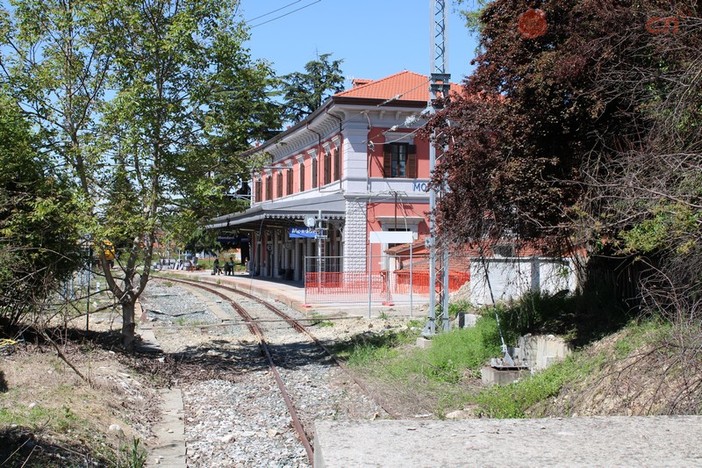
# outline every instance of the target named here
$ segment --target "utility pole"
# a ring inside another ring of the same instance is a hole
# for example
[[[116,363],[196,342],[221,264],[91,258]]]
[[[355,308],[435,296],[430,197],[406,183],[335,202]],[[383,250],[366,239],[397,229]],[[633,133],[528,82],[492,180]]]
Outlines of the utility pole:
[[[448,331],[450,326],[448,318],[448,298],[449,256],[447,246],[443,243],[439,246],[435,212],[437,202],[444,190],[443,185],[438,192],[434,186],[430,190],[430,236],[427,243],[430,253],[430,267],[429,276],[430,290],[428,323],[423,332],[424,337],[435,335],[437,326],[436,308],[437,302],[441,305],[441,325],[444,331]],[[430,0],[431,48],[431,64],[429,108],[432,115],[437,111],[438,97],[448,97],[450,88],[450,75],[447,71],[446,22],[445,0]],[[432,143],[430,147],[429,160],[430,172],[433,177],[436,166],[436,146]],[[441,259],[437,262],[437,250],[441,250]],[[437,284],[437,272],[441,280]]]

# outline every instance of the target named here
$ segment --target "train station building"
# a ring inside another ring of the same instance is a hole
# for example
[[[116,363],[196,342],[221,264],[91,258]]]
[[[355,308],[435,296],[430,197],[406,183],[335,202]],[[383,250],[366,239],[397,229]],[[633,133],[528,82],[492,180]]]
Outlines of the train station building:
[[[310,272],[343,273],[347,283],[356,273],[361,279],[386,268],[385,251],[394,245],[389,242],[371,243],[372,232],[410,232],[398,237],[420,239],[429,235],[429,141],[419,136],[418,131],[427,121],[430,77],[408,71],[403,71],[378,80],[355,79],[351,88],[334,95],[306,119],[247,152],[243,156],[264,156],[264,167],[251,175],[251,207],[243,212],[230,214],[213,219],[210,228],[245,236],[249,241],[250,254],[249,271],[256,276],[300,281]],[[452,85],[452,92],[459,92],[460,86]]]

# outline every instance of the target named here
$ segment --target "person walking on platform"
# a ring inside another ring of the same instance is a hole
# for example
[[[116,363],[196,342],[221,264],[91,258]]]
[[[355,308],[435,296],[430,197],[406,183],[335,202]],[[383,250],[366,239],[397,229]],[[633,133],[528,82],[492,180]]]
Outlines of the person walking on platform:
[[[217,275],[221,274],[221,270],[219,260],[217,257],[214,261],[212,275]]]

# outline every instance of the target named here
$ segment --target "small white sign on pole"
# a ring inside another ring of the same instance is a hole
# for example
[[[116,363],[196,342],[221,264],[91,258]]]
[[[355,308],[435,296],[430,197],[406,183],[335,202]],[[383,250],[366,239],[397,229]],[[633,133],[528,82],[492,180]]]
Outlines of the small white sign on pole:
[[[387,244],[393,244],[412,243],[414,240],[414,233],[409,231],[374,231],[370,233],[370,244],[377,244],[382,243]]]

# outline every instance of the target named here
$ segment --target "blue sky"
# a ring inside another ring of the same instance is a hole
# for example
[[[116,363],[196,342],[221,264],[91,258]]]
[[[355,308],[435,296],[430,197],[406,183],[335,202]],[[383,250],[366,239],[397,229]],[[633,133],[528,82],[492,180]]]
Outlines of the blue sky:
[[[342,69],[350,84],[350,78],[363,78],[378,79],[405,69],[426,74],[430,73],[430,0],[242,0],[238,11],[251,27],[251,39],[247,44],[254,57],[269,60],[279,75],[303,70],[304,64],[315,58],[317,53],[332,53],[334,59],[343,59]],[[448,18],[448,69],[454,82],[460,82],[471,70],[470,61],[474,58],[477,41],[469,33],[451,0],[446,0]]]

